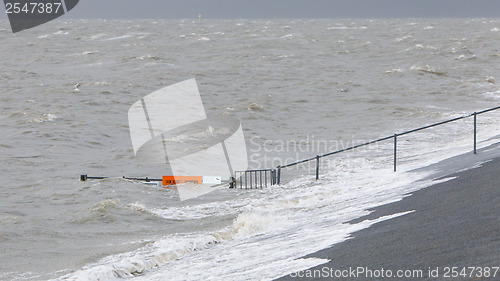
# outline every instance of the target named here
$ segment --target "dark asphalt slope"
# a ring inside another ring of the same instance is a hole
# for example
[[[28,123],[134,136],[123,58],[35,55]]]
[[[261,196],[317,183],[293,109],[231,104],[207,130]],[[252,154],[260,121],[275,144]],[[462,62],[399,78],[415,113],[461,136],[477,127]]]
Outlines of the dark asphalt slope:
[[[496,269],[486,267],[500,267],[500,158],[484,164],[480,167],[449,175],[456,178],[418,191],[398,202],[378,207],[372,214],[349,223],[353,223],[396,213],[415,210],[413,213],[376,224],[353,234],[354,238],[308,256],[332,260],[328,263],[299,273],[300,276],[312,275],[316,269],[316,277],[297,277],[297,273],[280,278],[281,281],[288,280],[500,280],[500,269],[493,278],[492,275]],[[407,278],[378,278],[364,274],[352,276],[352,269],[359,267],[366,268],[380,274],[382,269],[391,271],[394,276],[398,270],[421,270],[422,276],[414,276]],[[351,278],[335,278],[335,270],[351,270]],[[466,276],[452,277],[452,270],[445,267],[454,267]],[[479,274],[479,270],[491,270],[490,278],[485,278],[486,274]],[[438,268],[439,277],[429,276],[429,268],[435,275]],[[319,274],[318,270],[332,272],[333,274]],[[473,270],[466,267],[481,267]],[[444,275],[448,270],[449,278]]]

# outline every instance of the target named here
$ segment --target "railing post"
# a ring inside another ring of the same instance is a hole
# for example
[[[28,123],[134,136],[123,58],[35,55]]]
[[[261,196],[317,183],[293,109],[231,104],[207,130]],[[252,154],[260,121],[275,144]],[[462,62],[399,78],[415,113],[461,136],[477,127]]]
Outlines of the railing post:
[[[477,114],[478,113],[474,112],[474,141],[474,154],[477,154],[477,149],[476,151],[477,143]]]
[[[397,168],[397,134],[394,134],[394,172],[396,172]]]
[[[319,169],[320,161],[320,157],[318,154],[316,157],[316,180],[320,179],[319,178]]]
[[[281,170],[281,166],[278,166],[277,169],[277,182],[278,186],[280,184]]]

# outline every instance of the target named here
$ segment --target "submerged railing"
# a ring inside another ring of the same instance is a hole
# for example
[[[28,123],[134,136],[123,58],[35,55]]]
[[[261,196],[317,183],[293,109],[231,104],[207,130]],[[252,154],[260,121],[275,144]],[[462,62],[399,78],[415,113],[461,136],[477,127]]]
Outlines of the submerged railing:
[[[318,181],[320,170],[320,162],[321,158],[334,155],[343,152],[351,150],[383,141],[392,139],[394,144],[393,161],[394,173],[397,169],[397,141],[398,137],[423,130],[456,121],[472,117],[474,118],[474,126],[473,130],[474,134],[473,149],[474,154],[477,154],[477,115],[483,114],[492,111],[500,109],[500,106],[469,114],[467,115],[458,117],[448,120],[436,123],[411,130],[389,136],[354,146],[320,155],[292,163],[276,167],[277,174],[276,175],[276,184],[280,184],[281,176],[281,169],[312,161],[316,161],[315,177]]]
[[[272,169],[262,169],[260,170],[253,170],[239,171],[235,171],[235,183],[231,186],[235,188],[246,189],[262,188],[277,184],[276,170]]]
[[[500,109],[500,106],[458,117],[407,131],[357,145],[320,155],[285,165],[279,166],[275,169],[248,170],[244,171],[235,171],[229,182],[230,188],[250,189],[267,187],[273,185],[280,184],[282,169],[312,161],[316,161],[315,174],[316,181],[319,179],[320,167],[320,162],[321,158],[331,156],[343,152],[353,150],[357,148],[392,139],[394,144],[393,151],[393,163],[394,173],[397,169],[397,145],[398,137],[430,128],[456,121],[468,118],[473,117],[474,121],[473,132],[473,150],[474,154],[477,154],[477,116],[488,112]],[[147,182],[163,181],[161,179],[145,178],[130,178],[122,177],[129,180],[137,180]],[[108,177],[92,177],[85,175],[81,175],[79,180],[84,181],[88,179],[104,179]]]

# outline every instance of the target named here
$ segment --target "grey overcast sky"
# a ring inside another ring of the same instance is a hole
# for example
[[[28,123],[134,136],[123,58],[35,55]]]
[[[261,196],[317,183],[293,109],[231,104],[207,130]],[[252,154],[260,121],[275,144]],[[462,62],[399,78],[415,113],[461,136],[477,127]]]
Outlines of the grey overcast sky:
[[[204,18],[360,18],[441,17],[500,17],[500,0],[80,0],[79,4],[68,16],[74,18],[196,18],[200,12]]]
[[[138,18],[196,18],[200,12],[204,18],[394,18],[417,17],[437,18],[446,17],[481,17],[500,18],[500,0],[80,0],[79,4],[64,17],[71,18],[129,19]]]

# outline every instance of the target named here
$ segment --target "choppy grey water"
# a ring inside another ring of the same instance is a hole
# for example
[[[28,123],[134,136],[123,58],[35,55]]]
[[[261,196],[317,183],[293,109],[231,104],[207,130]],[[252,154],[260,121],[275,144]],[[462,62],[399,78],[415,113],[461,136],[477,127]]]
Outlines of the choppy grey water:
[[[422,187],[414,182],[422,176],[403,172],[406,168],[418,167],[470,149],[472,128],[469,119],[400,140],[402,173],[391,173],[391,143],[333,158],[319,182],[313,182],[304,170],[287,171],[288,185],[260,190],[220,190],[196,199],[180,202],[176,192],[120,180],[120,176],[162,176],[165,167],[137,161],[134,157],[128,128],[127,111],[134,102],[157,89],[196,77],[208,116],[225,115],[241,119],[247,143],[251,168],[274,167],[283,163],[498,105],[500,98],[499,76],[500,66],[500,19],[447,19],[333,20],[204,20],[200,23],[189,20],[60,20],[13,35],[6,21],[0,22],[0,161],[0,280],[112,280],[131,277],[140,280],[255,280],[270,279],[325,262],[317,259],[297,260],[301,256],[346,239],[349,233],[375,222],[346,225],[342,223],[365,214],[367,208],[400,199],[404,193]],[[496,112],[480,117],[479,134],[482,141],[497,134]],[[101,181],[78,182],[81,173],[118,177]],[[78,81],[81,85],[79,93],[72,90]]]

